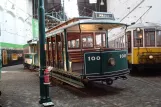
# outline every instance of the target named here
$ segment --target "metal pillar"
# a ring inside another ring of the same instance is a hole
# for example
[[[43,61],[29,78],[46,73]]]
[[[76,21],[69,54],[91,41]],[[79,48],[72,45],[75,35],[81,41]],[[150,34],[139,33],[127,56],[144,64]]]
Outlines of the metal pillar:
[[[2,65],[2,60],[1,55],[2,57],[1,50],[2,52],[1,47],[1,42],[0,44],[0,82],[1,80],[1,73],[2,69],[1,71]]]
[[[109,48],[108,41],[108,31],[106,31],[106,48]]]
[[[42,104],[44,105],[42,106],[53,106],[53,102],[52,104],[50,97],[49,96],[49,85],[44,85],[44,71],[46,68],[46,57],[44,48],[45,40],[45,21],[44,6],[44,0],[39,0],[39,39],[40,55],[40,69],[39,73],[40,83],[40,99],[39,103]]]
[[[64,0],[63,0],[63,4],[62,9],[63,7],[62,11],[63,15],[63,21],[65,21],[65,9]]]

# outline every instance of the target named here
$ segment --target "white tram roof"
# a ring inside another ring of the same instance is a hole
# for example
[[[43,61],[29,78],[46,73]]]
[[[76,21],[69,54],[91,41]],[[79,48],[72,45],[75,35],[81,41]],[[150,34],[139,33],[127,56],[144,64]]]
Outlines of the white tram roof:
[[[58,33],[60,33],[64,31],[64,29],[66,29],[68,33],[69,32],[79,32],[80,30],[84,32],[85,31],[104,31],[115,28],[125,25],[127,25],[122,23],[121,23],[115,20],[114,15],[112,13],[106,12],[93,12],[92,17],[83,17],[73,18],[65,22],[60,24],[61,25],[58,25],[51,29],[46,32],[47,36],[48,38],[48,36],[52,36]]]
[[[127,29],[131,29],[142,28],[146,29],[149,28],[153,28],[154,29],[155,28],[157,30],[161,30],[161,25],[157,23],[147,22],[143,23],[139,23],[132,25],[128,27],[127,28]]]
[[[88,28],[88,31],[96,31],[97,29],[97,32],[99,28],[103,28],[103,30],[106,30],[115,28],[120,27],[127,24],[121,23],[115,20],[110,20],[98,19],[94,19],[90,18],[92,19],[85,19],[79,20],[64,26],[57,29],[53,31],[51,31],[46,34],[48,36],[46,37],[54,35],[61,32],[65,29],[67,29],[67,31],[78,31],[79,29],[79,25],[81,25],[80,28],[82,31],[86,31]],[[83,26],[85,27],[82,27]]]

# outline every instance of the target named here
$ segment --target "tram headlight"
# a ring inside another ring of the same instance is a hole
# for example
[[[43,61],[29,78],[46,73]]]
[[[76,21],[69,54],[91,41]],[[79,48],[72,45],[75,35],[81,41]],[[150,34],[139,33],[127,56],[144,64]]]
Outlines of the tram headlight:
[[[151,55],[149,55],[149,59],[153,59],[153,56]]]
[[[115,66],[116,63],[114,58],[111,58],[108,60],[108,64],[111,66]]]

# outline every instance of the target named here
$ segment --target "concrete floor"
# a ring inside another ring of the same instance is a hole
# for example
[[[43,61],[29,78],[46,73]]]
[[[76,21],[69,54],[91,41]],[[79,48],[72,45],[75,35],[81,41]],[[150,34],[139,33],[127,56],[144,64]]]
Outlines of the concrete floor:
[[[112,86],[108,86],[99,84],[94,84],[96,85],[92,88],[88,89],[82,89],[80,90],[75,88],[68,85],[62,85],[56,84],[52,87],[50,89],[50,95],[52,99],[55,104],[55,107],[161,107],[161,75],[155,75],[151,76],[128,76],[127,80],[116,80]],[[18,66],[6,67],[8,68],[3,68],[2,75],[2,79],[0,83],[0,90],[2,91],[2,95],[0,98],[0,102],[3,106],[4,107],[42,107],[38,104],[39,98],[39,83],[38,72],[32,72],[23,69],[23,65],[16,65]]]

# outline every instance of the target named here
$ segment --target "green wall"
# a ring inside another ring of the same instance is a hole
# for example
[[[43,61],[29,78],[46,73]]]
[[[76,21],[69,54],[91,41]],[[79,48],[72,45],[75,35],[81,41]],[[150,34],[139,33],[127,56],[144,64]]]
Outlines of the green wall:
[[[28,46],[28,44],[23,45],[15,44],[10,43],[0,42],[1,46],[1,48],[12,48],[17,49],[15,48],[23,49],[23,48]]]

